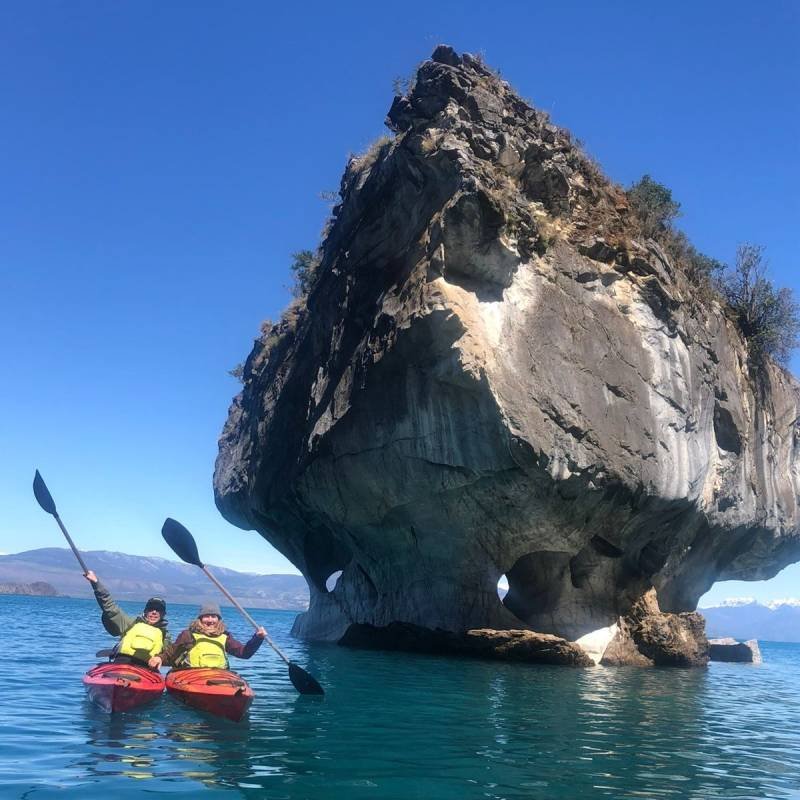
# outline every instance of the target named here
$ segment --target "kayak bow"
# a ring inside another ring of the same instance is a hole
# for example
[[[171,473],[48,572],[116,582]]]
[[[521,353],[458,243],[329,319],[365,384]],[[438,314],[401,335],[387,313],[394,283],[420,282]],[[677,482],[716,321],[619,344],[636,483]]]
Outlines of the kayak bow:
[[[166,676],[166,690],[180,701],[197,709],[238,722],[244,717],[254,698],[254,693],[245,680],[237,674],[228,670],[207,668],[172,669]]]
[[[165,684],[164,678],[159,673],[146,668],[130,664],[104,663],[90,669],[82,678],[90,700],[109,713],[127,711],[158,698],[162,694]]]

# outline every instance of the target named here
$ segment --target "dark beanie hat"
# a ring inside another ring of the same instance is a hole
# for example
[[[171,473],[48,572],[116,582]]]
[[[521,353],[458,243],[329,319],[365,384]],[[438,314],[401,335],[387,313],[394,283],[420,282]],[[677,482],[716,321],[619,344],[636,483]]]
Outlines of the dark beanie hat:
[[[222,617],[219,605],[215,603],[211,602],[207,602],[202,605],[198,614],[198,618],[199,618],[205,615],[215,615],[220,618]]]
[[[157,610],[163,617],[166,613],[166,605],[164,600],[159,597],[151,597],[146,603],[144,609],[145,613],[151,610]]]

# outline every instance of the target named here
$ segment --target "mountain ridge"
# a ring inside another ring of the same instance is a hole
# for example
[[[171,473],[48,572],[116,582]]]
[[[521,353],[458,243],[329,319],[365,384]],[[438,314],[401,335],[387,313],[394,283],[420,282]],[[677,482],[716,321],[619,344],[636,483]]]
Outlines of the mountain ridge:
[[[731,637],[742,640],[753,639],[788,642],[800,642],[800,602],[788,600],[771,601],[765,605],[749,598],[733,598],[711,607],[697,609],[706,618],[706,631],[709,638]],[[748,599],[752,602],[740,602]]]
[[[216,590],[196,567],[158,557],[136,556],[115,551],[82,551],[85,561],[118,600],[142,601],[151,595],[164,595],[167,602],[198,603],[216,596]],[[51,584],[60,596],[85,597],[91,594],[90,588],[82,576],[70,549],[53,547],[32,550],[0,556],[0,583],[28,583],[43,581]],[[234,596],[244,605],[255,608],[270,608],[302,611],[308,607],[308,592],[305,580],[301,575],[247,573],[209,565]]]

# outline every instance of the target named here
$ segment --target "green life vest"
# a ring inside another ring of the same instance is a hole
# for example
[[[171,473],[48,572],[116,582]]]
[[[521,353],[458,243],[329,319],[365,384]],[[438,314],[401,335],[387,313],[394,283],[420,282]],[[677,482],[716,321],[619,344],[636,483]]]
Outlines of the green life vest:
[[[227,668],[228,662],[225,650],[227,635],[223,634],[215,637],[209,636],[196,632],[192,632],[194,644],[188,653],[189,667],[216,668]]]
[[[138,621],[123,635],[117,651],[120,654],[129,656],[146,663],[150,657],[157,655],[162,651],[164,638],[162,630],[143,621]]]

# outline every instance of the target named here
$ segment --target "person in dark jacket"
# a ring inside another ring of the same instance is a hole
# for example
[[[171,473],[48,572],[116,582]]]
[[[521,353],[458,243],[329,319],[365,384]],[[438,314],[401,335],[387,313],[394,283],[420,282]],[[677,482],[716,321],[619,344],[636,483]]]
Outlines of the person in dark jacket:
[[[228,631],[222,618],[219,606],[213,603],[206,603],[201,608],[197,617],[188,628],[179,634],[173,645],[165,648],[163,662],[178,668],[228,668],[228,655],[248,659],[258,650],[267,634],[263,627],[259,627],[252,637],[244,644],[235,639]]]
[[[98,604],[102,612],[101,620],[106,632],[121,638],[112,652],[112,659],[116,662],[139,664],[157,670],[162,664],[161,654],[165,647],[171,644],[166,617],[166,605],[164,600],[158,597],[153,597],[148,600],[141,615],[134,617],[124,612],[113,599],[109,591],[98,579],[95,573],[89,570],[84,576],[91,584]]]

